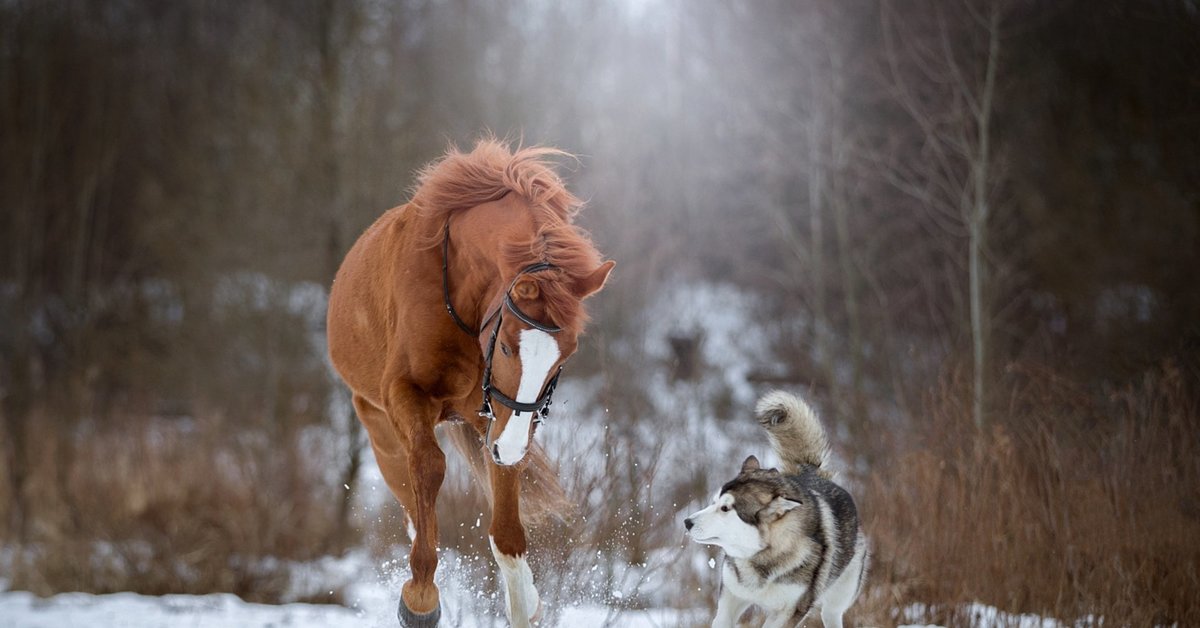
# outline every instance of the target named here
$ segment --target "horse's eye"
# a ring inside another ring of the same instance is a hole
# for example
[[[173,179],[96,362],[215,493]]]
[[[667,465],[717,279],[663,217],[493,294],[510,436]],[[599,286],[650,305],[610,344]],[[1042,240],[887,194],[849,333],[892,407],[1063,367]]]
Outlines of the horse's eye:
[[[502,342],[500,347],[503,355],[507,357],[511,355],[511,351],[507,345],[503,343]]]

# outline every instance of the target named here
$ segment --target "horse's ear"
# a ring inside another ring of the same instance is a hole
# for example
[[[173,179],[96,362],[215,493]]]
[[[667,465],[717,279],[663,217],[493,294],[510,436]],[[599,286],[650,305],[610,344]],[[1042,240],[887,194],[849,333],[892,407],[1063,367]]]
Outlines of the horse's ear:
[[[602,289],[610,273],[615,265],[615,261],[609,260],[602,264],[589,274],[576,280],[574,287],[574,293],[581,299],[585,298],[597,292]]]
[[[540,292],[539,286],[535,280],[529,277],[523,277],[514,284],[512,291],[516,298],[520,300],[531,300],[535,299],[539,296]]]

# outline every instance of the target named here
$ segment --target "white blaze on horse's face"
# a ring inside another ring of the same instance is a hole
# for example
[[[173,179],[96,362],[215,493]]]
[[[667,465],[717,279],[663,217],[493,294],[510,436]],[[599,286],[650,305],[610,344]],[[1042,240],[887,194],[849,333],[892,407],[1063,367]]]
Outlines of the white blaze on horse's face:
[[[560,356],[558,342],[551,334],[537,329],[525,329],[520,332],[517,357],[521,365],[521,377],[515,400],[522,403],[532,403],[537,400],[543,389],[551,369],[557,362]],[[494,442],[498,464],[511,465],[520,461],[528,451],[533,414],[529,412],[513,411],[501,434]]]

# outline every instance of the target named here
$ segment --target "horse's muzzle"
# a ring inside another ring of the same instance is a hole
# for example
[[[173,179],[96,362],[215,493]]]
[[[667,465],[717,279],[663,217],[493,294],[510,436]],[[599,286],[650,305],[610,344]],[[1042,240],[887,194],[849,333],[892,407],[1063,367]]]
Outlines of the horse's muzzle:
[[[506,460],[504,456],[501,453],[499,445],[493,444],[490,451],[493,462],[501,466],[511,466],[516,464],[523,460],[529,448],[522,449],[517,456],[510,460]]]

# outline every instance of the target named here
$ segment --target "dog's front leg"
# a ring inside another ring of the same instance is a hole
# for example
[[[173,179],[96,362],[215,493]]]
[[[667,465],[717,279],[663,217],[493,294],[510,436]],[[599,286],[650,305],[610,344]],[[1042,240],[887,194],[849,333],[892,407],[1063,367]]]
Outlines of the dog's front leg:
[[[762,628],[789,628],[802,625],[801,624],[807,616],[807,612],[800,612],[796,610],[781,610],[769,612]],[[825,628],[832,628],[829,625]]]
[[[738,619],[750,604],[750,602],[742,599],[733,594],[727,586],[722,586],[720,595],[718,601],[717,610],[712,624],[712,628],[735,628]]]

